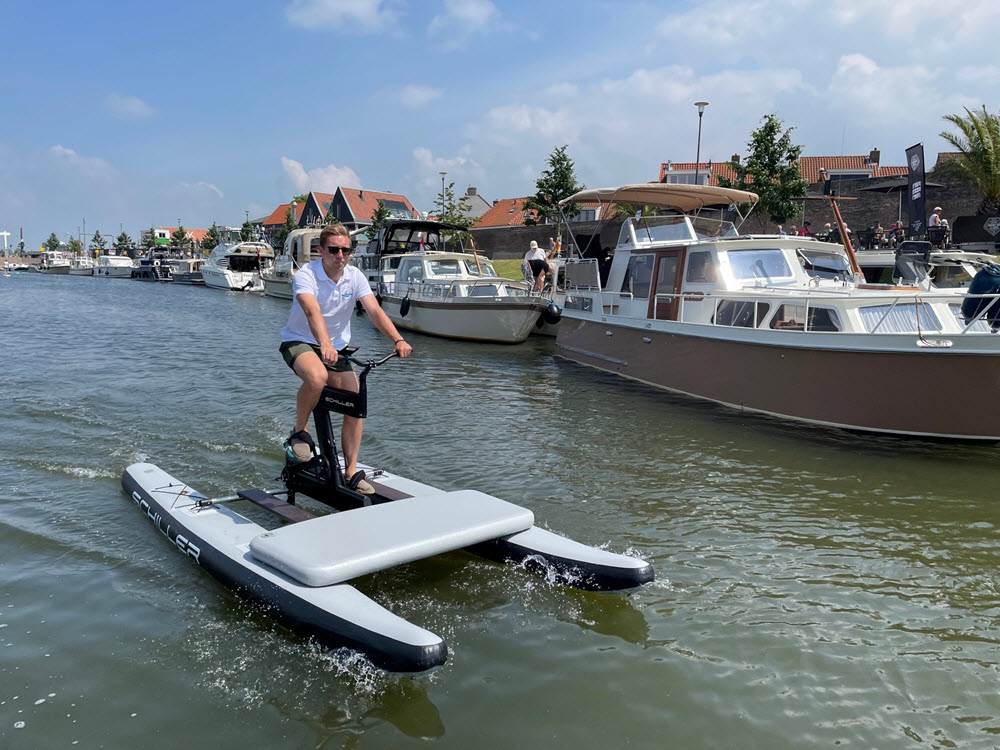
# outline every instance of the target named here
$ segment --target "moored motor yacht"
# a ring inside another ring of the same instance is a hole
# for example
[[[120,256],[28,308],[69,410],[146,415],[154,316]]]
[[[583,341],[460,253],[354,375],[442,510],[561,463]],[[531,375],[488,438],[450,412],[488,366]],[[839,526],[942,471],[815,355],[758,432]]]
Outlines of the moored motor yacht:
[[[203,258],[182,258],[170,260],[170,264],[172,268],[172,279],[175,283],[193,285],[204,285],[204,279],[201,273],[201,268],[205,261]]]
[[[525,341],[542,314],[552,319],[557,314],[549,308],[550,301],[539,295],[525,282],[498,278],[489,260],[476,254],[439,252],[412,252],[401,255],[382,256],[378,292],[383,309],[396,326],[432,335],[470,340],[515,343]]]
[[[266,242],[259,240],[252,240],[229,245],[218,245],[200,269],[207,287],[226,290],[262,292],[263,288],[260,274],[262,269],[274,262],[274,249]]]
[[[583,191],[566,200],[653,206],[664,215],[628,218],[621,226],[606,285],[601,283],[595,260],[566,261],[566,298],[555,351],[559,356],[677,392],[743,410],[827,426],[892,434],[995,441],[1000,438],[1000,336],[995,331],[1000,305],[997,294],[971,295],[963,290],[865,283],[850,248],[804,237],[740,235],[732,221],[698,214],[703,207],[755,203],[755,194],[715,187],[656,183]],[[987,389],[980,398],[944,398],[958,384],[976,384]],[[966,317],[962,302],[983,300],[982,308]]]
[[[76,276],[93,276],[94,262],[91,258],[84,256],[76,255],[71,258],[69,274]]]
[[[350,261],[365,274],[373,291],[378,291],[383,256],[425,251],[444,252],[468,252],[460,239],[466,230],[458,226],[430,220],[399,219],[384,221],[375,236],[366,246],[360,247]]]
[[[282,253],[274,259],[274,263],[269,265],[261,270],[261,278],[265,295],[289,300],[293,299],[292,282],[295,271],[303,265],[320,257],[317,248],[322,227],[308,227],[291,231],[285,241]]]
[[[109,278],[131,278],[135,267],[133,260],[129,256],[111,255],[100,255],[98,258],[93,270],[93,275],[98,277]]]
[[[39,272],[52,275],[68,275],[70,271],[71,265],[69,257],[66,252],[58,250],[49,250],[41,253],[39,265],[36,267]]]

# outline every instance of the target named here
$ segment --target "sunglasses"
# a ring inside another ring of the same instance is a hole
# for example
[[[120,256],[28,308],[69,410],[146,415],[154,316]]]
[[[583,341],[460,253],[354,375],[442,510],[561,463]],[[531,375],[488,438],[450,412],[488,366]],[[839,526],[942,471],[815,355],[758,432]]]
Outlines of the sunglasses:
[[[345,256],[349,256],[353,251],[353,248],[326,247],[326,246],[322,248],[335,256],[338,252]]]

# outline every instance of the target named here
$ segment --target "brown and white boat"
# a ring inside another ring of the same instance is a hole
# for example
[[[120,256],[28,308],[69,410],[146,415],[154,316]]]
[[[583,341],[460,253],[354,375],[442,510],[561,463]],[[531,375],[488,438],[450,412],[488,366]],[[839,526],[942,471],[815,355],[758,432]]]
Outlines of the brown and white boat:
[[[979,295],[985,309],[968,319],[961,313],[968,289],[866,284],[850,248],[805,237],[740,235],[733,222],[704,216],[704,207],[757,202],[756,194],[708,186],[642,184],[580,192],[566,200],[654,206],[660,215],[629,218],[622,225],[606,284],[602,285],[595,260],[569,260],[565,266],[566,297],[556,345],[559,356],[673,391],[743,410],[832,427],[892,434],[990,441],[1000,440],[1000,335],[993,330],[1000,307],[995,295]]]

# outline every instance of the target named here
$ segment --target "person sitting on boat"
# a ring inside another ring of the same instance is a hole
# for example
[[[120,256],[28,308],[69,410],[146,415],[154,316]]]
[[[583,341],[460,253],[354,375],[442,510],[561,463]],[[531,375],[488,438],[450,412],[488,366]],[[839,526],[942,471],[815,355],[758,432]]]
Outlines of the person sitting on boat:
[[[529,244],[529,249],[524,256],[524,260],[530,267],[531,274],[534,280],[536,292],[540,294],[543,291],[545,275],[550,274],[550,269],[545,251],[540,249],[537,242],[533,240]]]
[[[350,323],[355,303],[359,301],[376,327],[393,342],[396,353],[405,358],[413,351],[380,307],[363,272],[348,263],[352,248],[348,230],[340,223],[323,228],[319,245],[320,258],[303,265],[293,276],[294,301],[286,324],[281,332],[282,342],[279,349],[286,363],[303,382],[297,393],[295,425],[285,445],[289,458],[298,461],[310,461],[315,445],[307,430],[309,416],[318,403],[324,386],[357,392],[360,385],[351,365],[337,352],[348,346],[351,336]],[[345,478],[351,479],[357,472],[356,464],[362,435],[363,420],[345,415],[342,428],[342,442]],[[374,488],[362,478],[351,485],[362,494],[373,494]]]
[[[940,227],[942,222],[941,216],[940,215],[943,210],[941,207],[935,207],[933,212],[929,218],[928,223],[928,227]]]
[[[806,220],[798,231],[797,236],[801,236],[806,237],[811,236],[811,222]]]

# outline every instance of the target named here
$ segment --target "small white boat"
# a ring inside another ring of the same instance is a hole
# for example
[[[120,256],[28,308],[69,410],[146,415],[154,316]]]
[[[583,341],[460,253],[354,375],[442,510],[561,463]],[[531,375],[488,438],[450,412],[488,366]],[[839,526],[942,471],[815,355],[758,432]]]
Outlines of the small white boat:
[[[206,260],[202,258],[182,258],[180,259],[174,259],[169,262],[172,267],[172,280],[176,283],[194,285],[205,285],[204,279],[201,273],[201,269]]]
[[[366,245],[358,247],[350,262],[364,273],[373,291],[377,293],[384,256],[427,251],[464,253],[468,252],[459,238],[465,230],[461,227],[430,220],[399,219],[385,221],[371,242]],[[352,233],[352,236],[368,229],[364,228]]]
[[[93,276],[94,262],[91,258],[77,255],[72,258],[69,273],[69,275],[80,276]]]
[[[218,245],[200,269],[206,286],[212,288],[225,290],[262,292],[264,288],[261,279],[261,270],[274,262],[274,252],[272,247],[264,241],[254,240],[228,245]]]
[[[401,255],[382,256],[378,293],[381,306],[397,327],[448,338],[505,343],[523,343],[543,315],[552,322],[558,319],[558,311],[550,307],[550,300],[537,294],[527,282],[498,278],[490,260],[471,253],[411,252]]]
[[[135,265],[132,259],[128,256],[110,255],[100,255],[93,270],[93,275],[97,277],[108,278],[131,278]]]
[[[261,277],[265,295],[288,300],[293,299],[292,282],[295,271],[304,264],[320,257],[317,248],[322,227],[309,227],[292,231],[285,240],[283,252],[275,258],[274,262],[261,270]]]
[[[58,250],[42,252],[40,262],[36,269],[41,273],[53,275],[68,275],[71,267],[70,260],[67,253]]]

